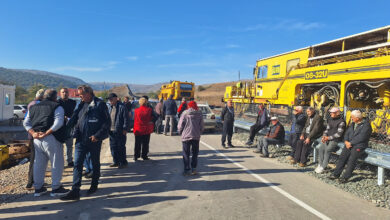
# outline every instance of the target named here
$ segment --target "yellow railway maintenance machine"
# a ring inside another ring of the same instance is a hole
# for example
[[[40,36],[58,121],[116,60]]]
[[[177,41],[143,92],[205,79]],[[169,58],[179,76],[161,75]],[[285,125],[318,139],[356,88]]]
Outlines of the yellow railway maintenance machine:
[[[258,60],[254,69],[254,81],[244,83],[240,82],[236,85],[227,87],[224,96],[224,101],[231,100],[239,106],[241,106],[239,110],[245,110],[243,103],[265,103],[275,107],[285,108],[298,105],[315,107],[324,111],[333,106],[340,106],[349,120],[348,108],[370,109],[371,114],[375,114],[375,119],[371,118],[374,132],[390,135],[390,33],[390,25],[380,28],[304,48]]]
[[[184,97],[185,97],[189,100],[194,98],[195,88],[195,84],[191,82],[172,81],[168,84],[162,85],[161,88],[159,95],[158,94],[159,99],[163,98],[164,100],[168,99],[170,95],[174,95],[173,99],[176,100],[180,100]]]

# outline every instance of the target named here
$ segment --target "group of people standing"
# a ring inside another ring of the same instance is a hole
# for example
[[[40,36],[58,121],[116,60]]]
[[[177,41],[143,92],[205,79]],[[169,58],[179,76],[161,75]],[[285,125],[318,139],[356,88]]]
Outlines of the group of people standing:
[[[34,101],[29,104],[23,125],[28,132],[32,151],[27,188],[35,187],[34,196],[38,197],[48,192],[44,184],[44,179],[48,161],[50,161],[51,168],[52,188],[51,197],[60,196],[60,200],[69,201],[79,200],[82,175],[91,178],[91,185],[86,195],[94,194],[98,189],[100,174],[100,154],[103,140],[109,138],[110,148],[113,160],[111,167],[125,168],[128,163],[126,155],[126,146],[127,134],[132,128],[135,137],[134,160],[137,161],[141,156],[143,160],[149,160],[148,154],[149,150],[150,135],[155,129],[155,123],[164,115],[167,121],[171,122],[170,134],[172,135],[175,124],[173,120],[178,110],[171,96],[165,103],[161,103],[161,111],[155,111],[148,102],[148,97],[144,96],[138,100],[140,106],[134,110],[134,115],[132,115],[132,105],[126,97],[123,103],[119,101],[118,96],[114,93],[109,94],[107,103],[95,96],[92,87],[83,84],[77,88],[81,102],[77,105],[76,101],[69,98],[68,88],[61,88],[60,93],[61,98],[57,99],[57,91],[52,89],[39,90]],[[182,136],[184,171],[184,175],[197,174],[196,170],[200,136],[203,130],[203,117],[197,106],[196,102],[192,101],[188,103],[184,101],[179,108],[180,117],[177,130]],[[67,149],[66,158],[68,167],[73,167],[73,182],[71,190],[65,189],[61,183],[64,166],[63,144],[65,143]],[[73,159],[73,144],[75,138],[74,157]],[[164,130],[167,134],[167,124]],[[193,155],[190,161],[191,150]],[[82,172],[84,166],[87,170]],[[133,119],[133,127],[130,125]]]

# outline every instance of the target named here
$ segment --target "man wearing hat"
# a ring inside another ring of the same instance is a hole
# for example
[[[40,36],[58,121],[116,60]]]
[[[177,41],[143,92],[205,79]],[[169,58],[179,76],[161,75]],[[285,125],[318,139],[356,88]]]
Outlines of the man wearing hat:
[[[257,149],[253,152],[258,153],[262,153],[261,157],[269,157],[268,149],[268,145],[284,144],[285,134],[284,126],[279,122],[277,117],[273,116],[275,117],[271,117],[271,122],[270,129],[266,136],[260,138],[258,143],[257,145]]]
[[[335,151],[339,142],[342,142],[343,135],[345,130],[346,124],[340,113],[340,109],[337,107],[332,107],[329,112],[331,117],[327,120],[327,124],[326,129],[323,134],[321,141],[322,143],[318,146],[319,152],[319,161],[318,166],[315,170],[316,173],[322,173],[327,166],[329,161],[330,154]]]
[[[114,93],[110,93],[108,97],[109,103],[108,109],[110,114],[111,124],[109,135],[111,153],[113,158],[113,164],[110,165],[110,167],[114,167],[123,168],[127,165],[126,154],[126,134],[130,127],[130,120],[128,111],[125,105],[118,101],[118,96]]]

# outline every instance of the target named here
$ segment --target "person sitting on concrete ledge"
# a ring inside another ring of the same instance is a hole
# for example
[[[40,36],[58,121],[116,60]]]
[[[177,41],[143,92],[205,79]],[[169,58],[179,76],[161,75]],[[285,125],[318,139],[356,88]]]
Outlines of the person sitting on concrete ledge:
[[[260,138],[256,150],[253,151],[256,153],[262,153],[261,157],[269,157],[268,146],[269,145],[284,144],[285,134],[284,126],[279,122],[277,117],[271,117],[271,122],[270,129],[267,135],[263,137]]]
[[[363,155],[365,150],[368,146],[368,144],[372,131],[370,123],[368,119],[363,119],[362,113],[358,110],[354,110],[351,114],[351,118],[352,122],[345,133],[344,140],[345,147],[342,151],[340,155],[335,169],[333,173],[329,178],[332,179],[338,179],[338,183],[346,183],[351,176],[353,171],[355,168],[357,163],[357,159]],[[345,166],[347,165],[346,169],[341,178],[339,178]]]

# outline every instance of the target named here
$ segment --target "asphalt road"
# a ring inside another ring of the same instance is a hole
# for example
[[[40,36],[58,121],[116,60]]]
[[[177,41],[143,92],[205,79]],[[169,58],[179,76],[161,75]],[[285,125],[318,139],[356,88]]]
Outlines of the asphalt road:
[[[274,159],[264,159],[259,157],[250,150],[241,146],[231,149],[221,149],[220,144],[220,135],[214,134],[209,134],[202,136],[198,169],[200,173],[196,176],[186,177],[182,176],[183,166],[181,154],[181,144],[179,136],[152,135],[150,150],[151,161],[134,162],[132,158],[134,142],[134,135],[128,134],[127,150],[129,165],[125,170],[107,167],[112,162],[107,140],[102,150],[102,177],[98,192],[90,197],[83,196],[89,187],[89,180],[83,180],[82,197],[79,202],[65,202],[52,198],[47,194],[36,199],[31,193],[14,202],[0,206],[0,219],[115,219],[119,218],[156,219],[390,219],[390,210],[375,207],[373,204],[340,190],[313,177],[300,172],[288,165],[279,163]],[[71,175],[64,177],[63,181],[66,188],[71,187]]]

